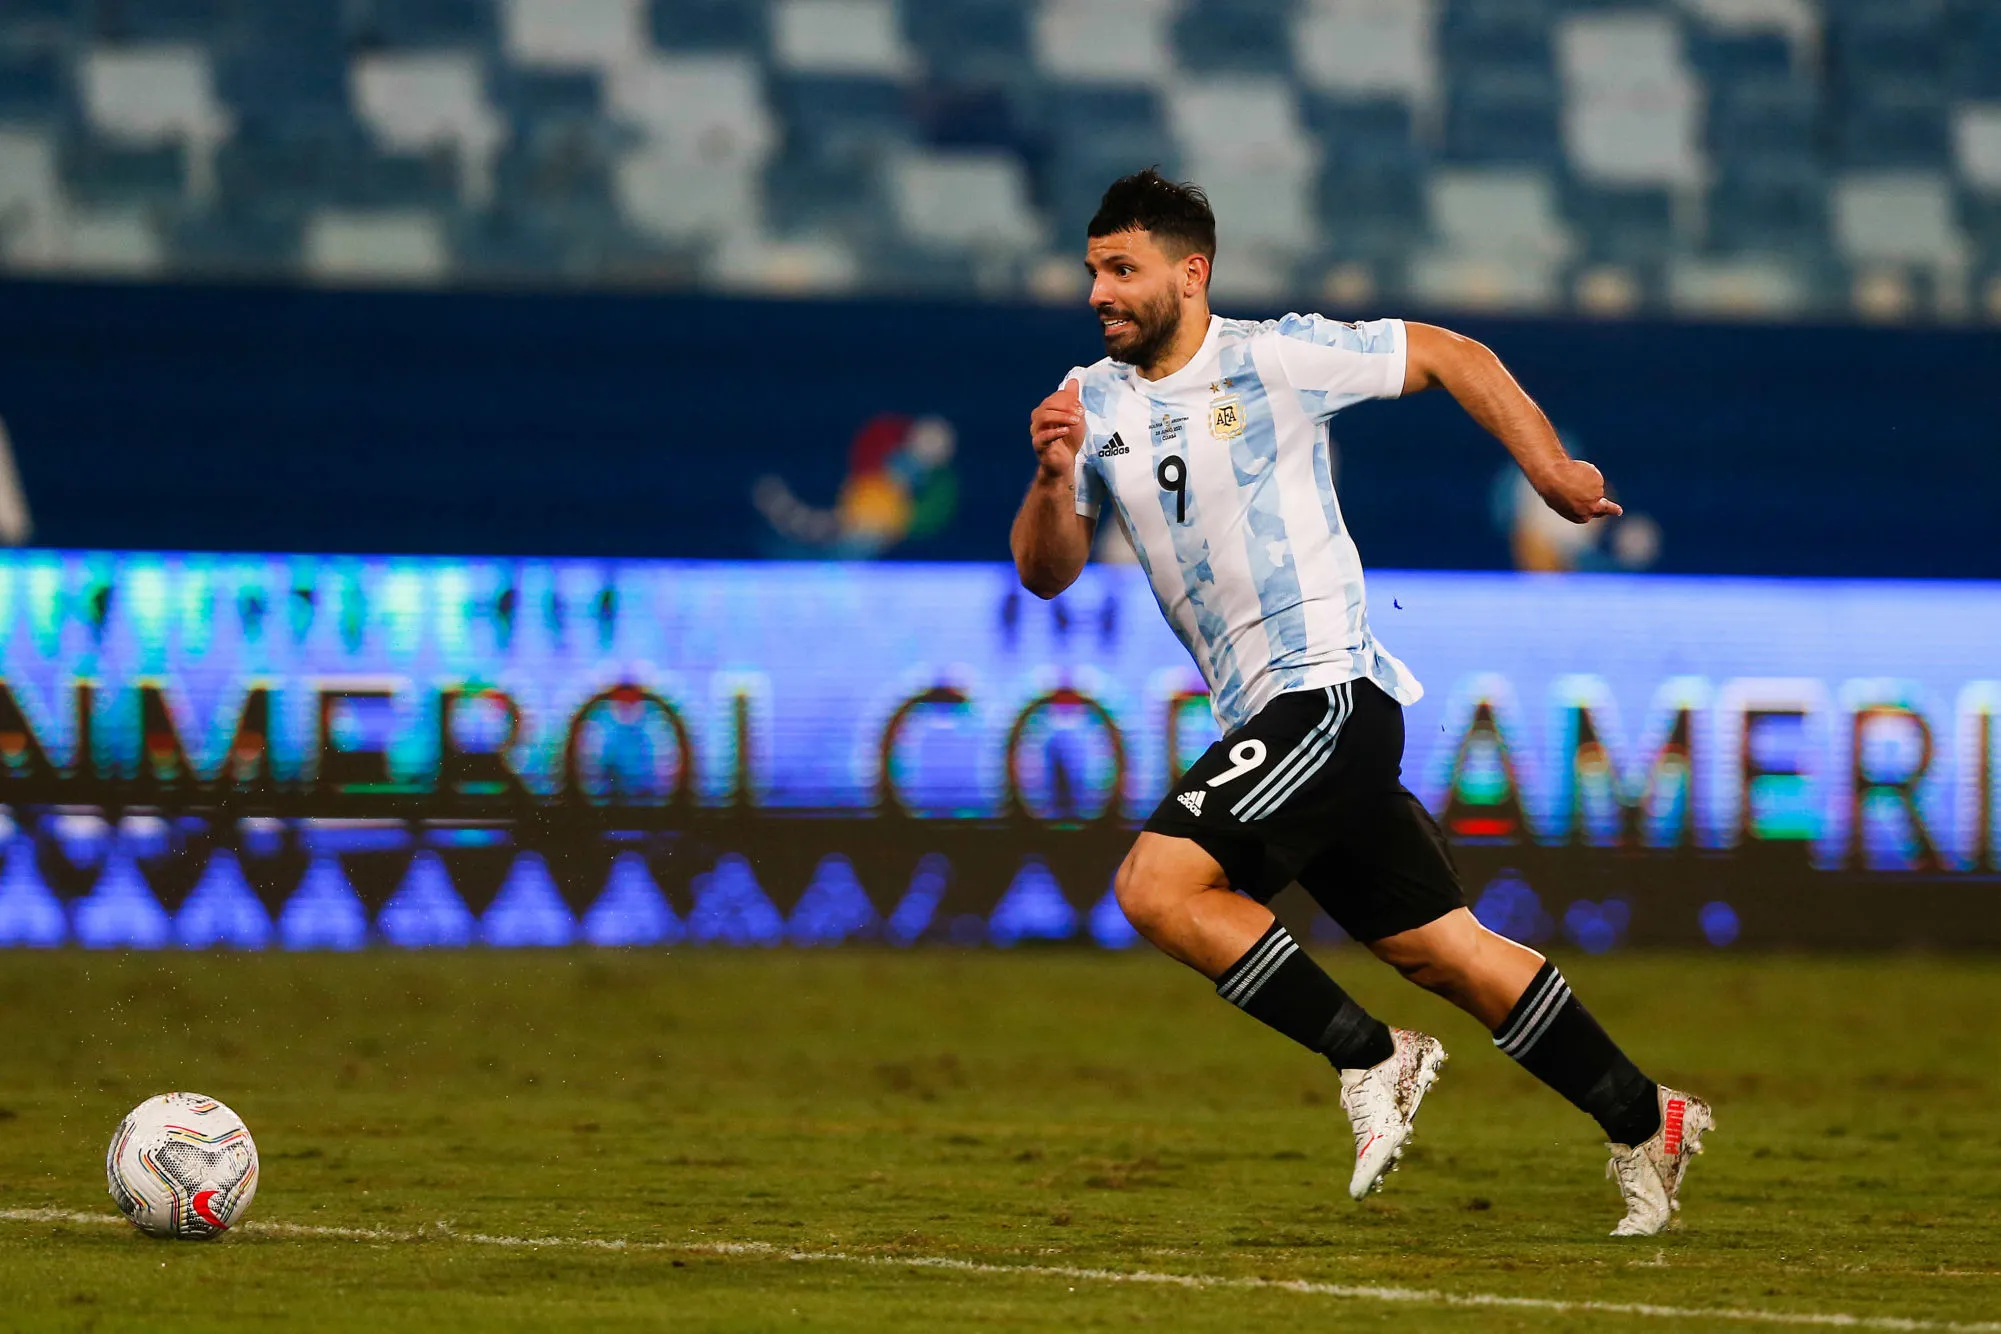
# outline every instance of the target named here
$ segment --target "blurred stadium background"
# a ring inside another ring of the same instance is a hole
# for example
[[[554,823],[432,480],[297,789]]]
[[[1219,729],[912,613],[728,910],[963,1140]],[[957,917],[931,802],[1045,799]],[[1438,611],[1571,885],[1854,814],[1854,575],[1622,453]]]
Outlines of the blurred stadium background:
[[[1485,918],[1522,937],[1583,945],[1994,942],[2001,628],[2001,510],[2001,6],[1990,0],[1184,0],[0,0],[0,535],[23,549],[0,558],[0,799],[8,804],[0,941],[129,945],[1079,939],[1132,943],[1105,889],[1131,825],[1210,737],[1195,680],[1112,540],[1087,581],[1048,609],[1013,588],[1004,534],[1025,478],[1024,414],[1066,365],[1096,356],[1078,256],[1084,222],[1109,178],[1154,163],[1209,188],[1221,218],[1217,300],[1224,312],[1426,316],[1487,339],[1612,482],[1632,517],[1583,532],[1553,521],[1449,401],[1360,409],[1335,423],[1343,492],[1374,581],[1379,628],[1433,690],[1412,718],[1411,783],[1451,825]]]
[[[2001,15],[1988,0],[1620,0],[1065,0],[326,0],[9,0],[0,23],[0,160],[8,267],[19,271],[140,276],[589,284],[735,292],[1073,298],[1081,286],[1072,244],[1108,177],[1150,161],[1208,185],[1228,247],[1216,281],[1222,299],[1627,314],[2001,321]]]

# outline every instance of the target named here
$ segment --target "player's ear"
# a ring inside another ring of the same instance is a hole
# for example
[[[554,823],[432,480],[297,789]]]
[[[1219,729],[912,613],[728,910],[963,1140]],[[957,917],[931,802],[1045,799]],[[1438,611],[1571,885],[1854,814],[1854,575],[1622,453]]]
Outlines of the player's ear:
[[[1189,297],[1200,295],[1206,290],[1211,276],[1212,262],[1209,257],[1198,251],[1191,253],[1183,262],[1183,295]]]

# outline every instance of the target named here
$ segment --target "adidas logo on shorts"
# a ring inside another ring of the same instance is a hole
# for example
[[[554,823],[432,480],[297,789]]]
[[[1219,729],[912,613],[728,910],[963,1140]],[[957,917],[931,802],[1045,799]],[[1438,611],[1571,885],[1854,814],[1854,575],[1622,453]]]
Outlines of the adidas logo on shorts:
[[[1177,800],[1193,814],[1200,816],[1206,794],[1203,790],[1196,790],[1179,794]]]

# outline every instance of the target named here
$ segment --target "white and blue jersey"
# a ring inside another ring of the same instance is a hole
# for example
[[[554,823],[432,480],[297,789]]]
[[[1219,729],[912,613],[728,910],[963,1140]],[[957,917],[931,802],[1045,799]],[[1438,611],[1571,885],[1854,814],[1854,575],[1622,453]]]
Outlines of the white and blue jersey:
[[[1399,396],[1405,375],[1406,331],[1400,319],[1349,324],[1310,314],[1262,322],[1212,318],[1202,347],[1186,366],[1154,382],[1109,358],[1065,376],[1079,380],[1088,436],[1076,467],[1077,512],[1096,519],[1108,500],[1149,578],[1161,610],[1207,680],[1213,712],[1225,732],[1236,730],[1278,695],[1368,678],[1405,706],[1421,698],[1422,688],[1407,668],[1378,644],[1369,628],[1361,562],[1335,497],[1328,441],[1329,418],[1358,401]]]

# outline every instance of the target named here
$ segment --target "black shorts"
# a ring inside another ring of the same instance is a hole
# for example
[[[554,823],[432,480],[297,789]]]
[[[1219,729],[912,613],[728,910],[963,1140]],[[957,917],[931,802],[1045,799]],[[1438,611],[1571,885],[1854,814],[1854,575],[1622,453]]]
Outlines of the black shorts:
[[[1400,780],[1404,730],[1401,706],[1378,686],[1362,680],[1282,695],[1203,754],[1146,821],[1145,830],[1195,841],[1222,865],[1233,888],[1265,903],[1295,879],[1351,937],[1367,942],[1419,927],[1465,905],[1464,895],[1440,828]]]

